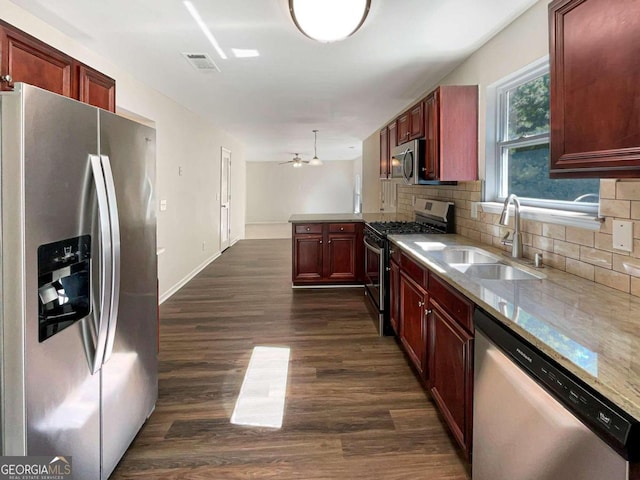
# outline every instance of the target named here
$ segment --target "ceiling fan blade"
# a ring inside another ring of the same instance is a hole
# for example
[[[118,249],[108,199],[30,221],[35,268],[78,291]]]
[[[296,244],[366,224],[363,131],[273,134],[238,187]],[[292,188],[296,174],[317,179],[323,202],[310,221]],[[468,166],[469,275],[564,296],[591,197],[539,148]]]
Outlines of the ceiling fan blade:
[[[279,162],[280,165],[289,163],[293,163],[293,161],[287,161],[283,162]]]

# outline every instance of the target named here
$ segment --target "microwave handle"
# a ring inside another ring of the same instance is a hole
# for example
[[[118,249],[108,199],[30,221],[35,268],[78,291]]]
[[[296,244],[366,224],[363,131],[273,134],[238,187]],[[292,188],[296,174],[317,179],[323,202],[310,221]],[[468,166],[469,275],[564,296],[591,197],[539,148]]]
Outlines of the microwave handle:
[[[407,172],[407,157],[409,154],[409,149],[408,149],[403,153],[401,162],[403,178],[404,180],[407,185],[411,184],[411,173],[412,174],[415,175],[415,172],[412,171],[410,174]],[[413,170],[412,165],[410,169]]]

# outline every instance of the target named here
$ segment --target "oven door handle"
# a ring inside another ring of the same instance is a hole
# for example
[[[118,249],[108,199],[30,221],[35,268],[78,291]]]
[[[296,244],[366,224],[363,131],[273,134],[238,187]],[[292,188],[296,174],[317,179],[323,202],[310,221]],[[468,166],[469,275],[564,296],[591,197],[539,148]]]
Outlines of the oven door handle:
[[[383,248],[378,247],[371,244],[365,239],[363,241],[366,248],[370,250],[379,255],[382,255],[383,253]]]

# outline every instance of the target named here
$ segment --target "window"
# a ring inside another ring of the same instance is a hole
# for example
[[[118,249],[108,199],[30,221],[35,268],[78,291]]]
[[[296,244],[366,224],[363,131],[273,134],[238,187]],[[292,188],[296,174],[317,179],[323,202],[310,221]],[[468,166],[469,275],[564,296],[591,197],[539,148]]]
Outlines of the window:
[[[599,198],[599,179],[549,179],[549,72],[548,59],[544,59],[502,81],[490,89],[487,102],[494,102],[495,131],[489,128],[489,135],[494,135],[495,140],[489,143],[487,153],[487,200],[502,201],[511,193],[516,194],[524,205],[597,213]]]

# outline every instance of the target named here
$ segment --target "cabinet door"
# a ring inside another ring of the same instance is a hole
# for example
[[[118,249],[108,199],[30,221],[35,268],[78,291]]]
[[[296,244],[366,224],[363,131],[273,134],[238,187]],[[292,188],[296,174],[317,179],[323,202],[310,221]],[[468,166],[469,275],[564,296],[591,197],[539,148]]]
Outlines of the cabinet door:
[[[399,311],[400,303],[400,267],[398,263],[392,260],[390,263],[390,323],[397,336],[402,335],[402,325],[400,321]]]
[[[115,113],[115,80],[85,65],[79,65],[78,69],[79,87],[79,100],[86,103]]]
[[[388,128],[386,127],[380,131],[380,178],[385,179],[389,177],[390,156]]]
[[[426,334],[425,303],[427,299],[427,293],[423,288],[401,272],[400,275],[400,316],[401,332],[400,339],[409,357],[423,379],[428,379],[427,365]]]
[[[410,131],[409,140],[412,140],[420,138],[424,136],[424,117],[423,102],[420,102],[411,109],[410,114]]]
[[[326,278],[335,281],[354,281],[357,279],[356,256],[356,242],[357,238],[356,234],[333,234],[329,233],[327,245],[326,264]]]
[[[398,140],[398,136],[397,121],[396,123],[395,121],[388,125],[388,137],[389,149],[390,151],[399,144]]]
[[[410,111],[401,115],[397,120],[397,145],[404,143],[408,141],[410,136]]]
[[[464,450],[468,459],[471,450],[472,424],[473,338],[459,326],[455,320],[442,310],[436,301],[432,298],[429,303],[431,310],[429,317],[429,356],[430,376],[429,380],[432,396],[439,408],[457,441]]]
[[[10,75],[12,82],[24,82],[61,95],[76,98],[76,86],[73,81],[73,59],[59,51],[17,29],[0,24],[0,76]],[[12,90],[12,84],[2,82],[2,90]]]
[[[614,178],[640,176],[640,70],[638,60],[640,56],[640,2],[633,0],[621,0],[614,2],[607,0],[556,0],[549,6],[550,26],[550,104],[551,132],[550,178],[610,177]]]
[[[434,180],[439,179],[439,128],[438,105],[438,96],[436,91],[427,97],[424,104],[425,132],[426,147],[425,156],[425,161],[423,166],[422,177],[426,180]]]
[[[322,279],[323,275],[323,235],[309,234],[307,235],[296,235],[293,239],[293,281],[316,281]]]

